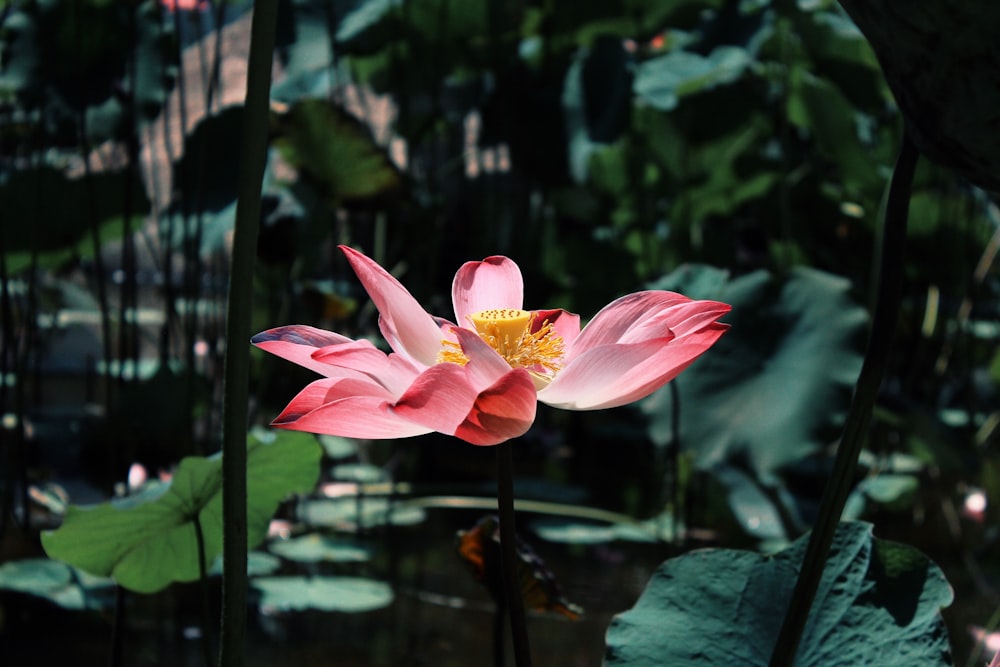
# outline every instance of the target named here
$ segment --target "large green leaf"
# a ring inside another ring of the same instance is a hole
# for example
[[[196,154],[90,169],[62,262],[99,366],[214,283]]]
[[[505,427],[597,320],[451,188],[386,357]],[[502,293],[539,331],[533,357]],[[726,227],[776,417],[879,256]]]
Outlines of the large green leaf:
[[[698,550],[663,563],[634,607],[613,619],[607,634],[606,667],[642,667],[716,665],[767,666],[783,617],[783,611],[792,591],[808,538],[804,536],[789,548],[773,556],[735,550],[717,549]],[[946,629],[939,610],[951,603],[953,594],[941,571],[914,547],[873,538],[870,524],[845,522],[837,530],[827,565],[794,662],[797,667],[856,667],[863,664],[884,667],[928,667],[951,664]]]
[[[196,521],[200,523],[204,536],[206,569],[222,549],[222,479],[221,456],[210,457],[189,457],[181,461],[170,482],[153,486],[137,496],[115,500],[90,507],[69,506],[62,527],[42,534],[42,544],[48,555],[96,575],[110,576],[127,589],[144,593],[155,592],[176,581],[192,581],[199,577]],[[265,538],[269,522],[281,500],[289,494],[311,490],[318,477],[321,449],[316,442],[277,438],[271,445],[252,440],[248,447],[248,541],[251,548]]]
[[[866,321],[865,310],[851,300],[849,283],[841,278],[808,268],[797,268],[782,279],[760,270],[724,283],[724,272],[704,266],[686,266],[663,279],[655,288],[676,290],[696,298],[713,298],[732,304],[733,310],[726,320],[733,328],[707,353],[675,381],[680,395],[680,444],[695,454],[697,466],[705,470],[726,461],[746,462],[761,478],[816,451],[829,440],[847,407],[851,388],[860,369],[861,355],[857,346]],[[660,390],[642,405],[652,416],[650,436],[661,445],[670,442],[674,419],[667,390]]]

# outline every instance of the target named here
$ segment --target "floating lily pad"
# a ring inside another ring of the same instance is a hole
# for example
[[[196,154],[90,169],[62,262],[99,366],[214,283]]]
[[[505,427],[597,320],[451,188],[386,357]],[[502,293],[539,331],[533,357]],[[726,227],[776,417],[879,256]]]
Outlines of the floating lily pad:
[[[426,517],[424,510],[414,507],[401,507],[393,505],[387,498],[349,498],[312,499],[299,504],[299,519],[306,524],[316,526],[343,526],[354,527],[361,526],[367,528],[389,524],[396,525],[415,525],[423,522]]]
[[[783,619],[783,610],[793,590],[808,538],[804,537],[774,556],[727,549],[702,549],[663,563],[634,607],[614,618],[607,634],[606,667],[685,667],[734,664],[749,667],[766,667]],[[845,522],[838,528],[827,565],[794,662],[799,667],[851,667],[874,664],[883,667],[943,666],[951,664],[946,628],[939,610],[952,602],[953,594],[941,571],[915,548],[874,538],[870,524]]]
[[[61,527],[42,534],[42,544],[48,555],[97,575],[113,577],[119,584],[133,591],[147,593],[158,591],[173,582],[193,581],[199,577],[198,550],[195,526],[198,521],[203,532],[206,565],[210,565],[222,549],[222,477],[221,456],[189,457],[182,460],[169,483],[153,484],[137,495],[88,507],[70,506]],[[254,439],[250,442],[247,454],[248,514],[248,544],[253,547],[265,538],[269,522],[282,499],[292,493],[309,491],[315,484],[319,473],[320,447],[314,442],[278,437],[273,444],[266,445]]]
[[[346,562],[362,562],[371,559],[371,548],[342,538],[312,533],[287,540],[273,542],[268,546],[272,552],[287,559],[302,562],[318,562],[323,561]]]
[[[260,607],[275,611],[299,611],[309,609],[355,613],[379,609],[392,604],[394,593],[388,584],[370,579],[351,577],[314,577],[290,576],[286,577],[264,577],[252,579],[251,586],[261,592]]]
[[[531,528],[541,538],[551,542],[589,545],[606,543],[616,541],[657,542],[661,533],[653,522],[646,522],[639,524],[599,524],[563,519],[541,519],[532,523]]]
[[[7,562],[0,566],[0,589],[8,590],[32,595],[44,598],[64,608],[75,610],[92,609],[104,609],[112,607],[114,603],[114,581],[105,577],[96,577],[61,562],[48,559],[39,558]]]

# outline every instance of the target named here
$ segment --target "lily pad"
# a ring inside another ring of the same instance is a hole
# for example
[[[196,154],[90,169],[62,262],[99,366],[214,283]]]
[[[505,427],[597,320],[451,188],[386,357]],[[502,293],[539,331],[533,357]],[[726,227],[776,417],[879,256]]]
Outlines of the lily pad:
[[[0,566],[0,588],[45,598],[61,607],[74,610],[93,609],[107,609],[114,605],[114,581],[105,577],[96,577],[61,562],[42,558],[6,562]]]
[[[661,533],[654,522],[644,522],[640,524],[599,524],[563,519],[542,519],[532,523],[531,528],[539,537],[550,542],[588,545],[609,543],[615,541],[646,542],[657,542]]]
[[[662,563],[633,609],[615,617],[608,629],[606,667],[681,667],[733,664],[750,667],[767,665],[783,619],[783,610],[791,595],[808,540],[805,536],[774,556],[727,549],[699,550]],[[841,523],[795,659],[796,667],[853,667],[859,665],[890,667],[950,665],[949,643],[940,608],[952,602],[952,591],[940,570],[915,548],[874,538],[869,523]]]
[[[152,485],[138,495],[89,507],[70,506],[61,527],[42,534],[42,545],[48,555],[96,575],[113,577],[120,585],[137,592],[151,593],[162,589],[171,583],[197,580],[199,573],[196,521],[203,531],[206,568],[222,550],[222,479],[221,456],[208,457],[188,457],[181,461],[170,482]],[[265,539],[269,522],[282,499],[291,494],[310,490],[318,479],[321,448],[314,442],[279,438],[269,446],[253,439],[248,446],[247,476],[248,488],[248,542],[251,547]]]
[[[423,522],[426,517],[425,511],[417,507],[401,507],[391,504],[387,498],[362,498],[347,497],[328,499],[324,498],[307,500],[299,505],[299,520],[311,526],[359,527],[369,528],[385,525],[415,525]]]
[[[263,577],[252,580],[251,586],[261,592],[260,607],[276,611],[299,611],[309,609],[355,613],[380,609],[392,603],[394,594],[390,586],[383,582],[358,577],[315,577],[289,576],[285,577]]]
[[[371,557],[371,548],[361,545],[349,540],[314,533],[287,540],[273,542],[268,546],[273,553],[290,560],[309,563],[325,561],[342,562],[359,562],[368,561]]]
[[[636,69],[634,91],[640,100],[660,110],[667,111],[674,109],[682,97],[719,86],[730,84],[740,79],[754,60],[747,50],[737,46],[727,45],[717,47],[708,56],[682,51],[678,51],[642,62]]]
[[[707,470],[729,461],[739,461],[764,479],[783,467],[815,453],[835,436],[849,403],[850,393],[861,367],[860,339],[867,319],[863,308],[852,301],[848,280],[809,268],[795,268],[783,279],[760,270],[718,285],[719,270],[701,266],[682,267],[654,287],[675,290],[696,298],[713,298],[733,304],[733,310],[726,320],[733,326],[719,342],[675,381],[680,397],[680,445],[694,454],[697,467]],[[667,387],[644,402],[643,409],[652,416],[649,435],[658,444],[670,443],[674,419]]]

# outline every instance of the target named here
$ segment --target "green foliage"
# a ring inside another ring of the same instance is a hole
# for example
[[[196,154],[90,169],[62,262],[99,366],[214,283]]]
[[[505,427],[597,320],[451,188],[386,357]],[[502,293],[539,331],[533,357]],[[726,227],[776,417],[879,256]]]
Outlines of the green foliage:
[[[42,544],[49,556],[99,576],[109,576],[125,588],[143,593],[155,592],[174,582],[192,581],[200,577],[196,525],[200,526],[204,539],[204,567],[208,567],[222,549],[222,479],[221,456],[211,458],[191,457],[182,460],[169,483],[155,483],[136,495],[89,507],[70,506],[61,527],[42,536]],[[297,439],[287,440],[278,437],[271,445],[252,440],[248,448],[248,544],[253,547],[266,536],[268,524],[278,505],[288,494],[308,491],[316,484],[320,446]]]
[[[654,442],[665,444],[671,439],[674,418],[680,419],[680,445],[693,451],[697,465],[705,470],[721,463],[739,461],[765,480],[785,467],[817,452],[848,405],[850,390],[860,369],[861,356],[858,346],[866,319],[864,309],[852,302],[849,284],[841,278],[802,267],[779,279],[761,270],[721,283],[723,276],[716,270],[697,266],[683,267],[655,285],[703,298],[717,298],[734,305],[727,321],[733,326],[712,350],[675,381],[681,398],[680,415],[673,415],[665,389],[646,401],[643,409],[652,416],[649,433]]]
[[[608,632],[605,665],[647,667],[669,664],[679,667],[724,664],[737,659],[742,665],[766,666],[783,617],[781,612],[794,587],[796,573],[805,551],[806,537],[785,550],[771,556],[735,550],[711,549],[696,551],[668,561],[660,566],[634,608],[614,618]],[[870,524],[844,522],[837,531],[830,558],[794,664],[806,667],[850,667],[876,664],[891,667],[951,665],[950,652],[940,608],[952,603],[952,592],[941,571],[915,548],[874,538]]]

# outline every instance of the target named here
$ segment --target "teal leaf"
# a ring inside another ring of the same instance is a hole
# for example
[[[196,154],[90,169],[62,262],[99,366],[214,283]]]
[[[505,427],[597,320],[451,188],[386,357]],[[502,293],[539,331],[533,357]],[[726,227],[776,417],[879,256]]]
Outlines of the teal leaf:
[[[607,633],[606,667],[682,667],[736,664],[748,667],[766,667],[783,619],[783,611],[791,595],[808,540],[807,535],[773,556],[729,549],[704,549],[665,562],[659,567],[634,608],[614,618]],[[796,656],[796,667],[855,667],[859,665],[898,667],[950,665],[949,642],[940,609],[952,602],[953,594],[941,571],[913,547],[873,538],[870,524],[844,522],[837,530],[825,571]]]
[[[352,577],[315,577],[290,576],[286,577],[262,577],[251,580],[251,586],[259,591],[261,595],[259,603],[261,607],[280,612],[306,610],[333,611],[355,613],[380,609],[392,603],[394,595],[390,586],[386,583],[369,579]]]
[[[363,562],[371,559],[371,549],[353,541],[315,533],[311,533],[299,537],[281,541],[272,542],[268,547],[273,553],[290,560],[311,563],[324,561],[337,562]]]
[[[715,48],[708,56],[682,51],[677,51],[645,61],[637,67],[633,87],[639,100],[655,108],[666,111],[676,108],[682,97],[732,83],[740,79],[754,60],[747,50],[736,46],[725,45]]]
[[[655,521],[644,522],[640,524],[617,523],[613,524],[602,524],[564,519],[541,519],[532,523],[531,528],[540,537],[545,540],[558,543],[590,545],[621,541],[653,543],[659,541],[660,532]]]
[[[199,521],[204,535],[206,568],[222,550],[222,480],[221,455],[209,458],[189,457],[182,460],[169,483],[152,484],[139,494],[89,507],[70,506],[60,528],[42,534],[42,545],[48,555],[96,575],[113,577],[123,587],[142,593],[156,592],[173,583],[198,580],[199,570],[195,522]],[[321,449],[316,443],[277,438],[270,446],[254,440],[248,445],[248,503],[247,510],[248,542],[251,547],[265,539],[270,520],[279,504],[288,494],[310,491],[318,479]]]
[[[387,525],[415,525],[423,522],[426,517],[424,510],[417,507],[402,507],[386,498],[378,497],[343,497],[341,498],[319,498],[307,500],[298,506],[299,520],[309,525],[335,527],[350,529],[361,527],[366,528]]]
[[[8,562],[0,565],[0,589],[23,593],[47,599],[63,608],[75,610],[92,609],[107,609],[114,605],[114,581],[105,577],[95,577],[61,562],[48,559],[37,558]]]
[[[713,298],[732,304],[733,310],[725,319],[732,327],[715,346],[675,380],[680,397],[680,445],[694,453],[697,467],[706,470],[726,461],[743,460],[761,478],[818,451],[835,433],[846,410],[861,365],[860,340],[867,319],[864,309],[852,301],[849,282],[839,277],[809,268],[795,268],[783,280],[761,270],[736,278],[719,288],[717,270],[698,266],[682,267],[656,284],[655,288],[675,290],[696,298]],[[643,409],[652,416],[649,435],[657,444],[665,444],[671,440],[673,417],[667,388],[644,402]],[[688,286],[708,288],[709,294],[692,291]]]

